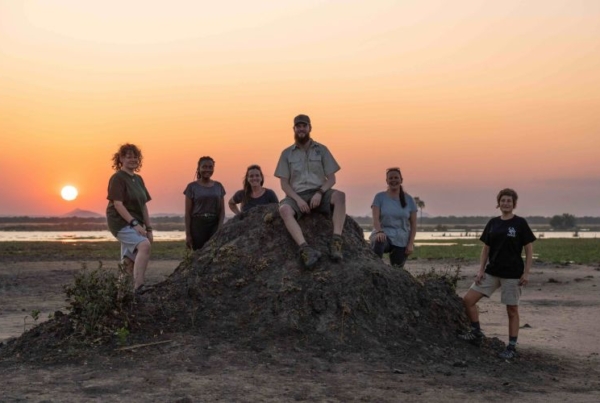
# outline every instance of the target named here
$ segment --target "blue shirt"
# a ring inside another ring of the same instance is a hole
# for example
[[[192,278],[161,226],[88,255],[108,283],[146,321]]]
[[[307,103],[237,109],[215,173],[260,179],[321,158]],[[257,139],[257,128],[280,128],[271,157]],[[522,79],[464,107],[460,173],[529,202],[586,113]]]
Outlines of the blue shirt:
[[[379,192],[375,197],[371,207],[378,207],[380,211],[380,218],[381,228],[389,239],[392,245],[400,247],[405,247],[408,245],[410,232],[410,214],[418,210],[413,198],[409,194],[405,193],[406,207],[402,207],[400,201],[392,198],[388,196],[387,192]],[[374,230],[371,236],[375,234]]]

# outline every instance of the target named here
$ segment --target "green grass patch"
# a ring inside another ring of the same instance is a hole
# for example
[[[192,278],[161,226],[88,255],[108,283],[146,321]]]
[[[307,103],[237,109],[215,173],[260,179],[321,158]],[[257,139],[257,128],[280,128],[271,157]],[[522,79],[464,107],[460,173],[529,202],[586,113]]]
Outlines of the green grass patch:
[[[22,242],[12,241],[10,242],[0,242],[0,261],[9,261],[13,260],[22,261],[85,261],[100,260],[104,261],[119,260],[120,247],[118,242],[107,241],[99,242]],[[592,264],[600,264],[600,239],[571,238],[567,239],[538,239],[533,246],[535,259],[540,262],[561,263]],[[446,259],[459,261],[474,262],[478,261],[483,243],[474,239],[464,239],[462,240],[428,240],[426,245],[418,245],[410,259],[427,259],[431,260]],[[153,243],[151,260],[184,260],[186,256],[185,241],[162,241]]]
[[[596,239],[574,238],[570,239],[556,238],[557,239],[539,239],[533,243],[534,260],[539,262],[562,263],[589,264],[596,264],[600,263],[600,239]],[[471,239],[463,240],[439,240],[427,241],[427,245],[417,245],[411,259],[454,259],[460,261],[478,261],[483,244],[479,241]]]
[[[109,241],[63,242],[15,242],[0,242],[0,261],[9,261],[13,260],[20,261],[84,261],[103,260],[101,261],[113,260],[118,261],[120,253],[120,244],[115,241]],[[158,260],[183,260],[186,255],[185,241],[162,241],[153,243],[151,259]]]

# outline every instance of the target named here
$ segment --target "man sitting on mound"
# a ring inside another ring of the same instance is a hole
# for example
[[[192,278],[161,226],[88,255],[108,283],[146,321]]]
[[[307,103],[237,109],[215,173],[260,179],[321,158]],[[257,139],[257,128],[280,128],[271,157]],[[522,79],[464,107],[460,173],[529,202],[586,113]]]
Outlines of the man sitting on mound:
[[[308,269],[312,268],[320,258],[321,253],[307,244],[301,229],[296,219],[315,210],[329,214],[333,207],[333,236],[330,242],[330,256],[332,260],[338,262],[342,260],[342,232],[346,216],[345,205],[345,193],[331,189],[336,181],[335,174],[340,168],[327,147],[311,139],[310,135],[312,128],[310,118],[306,115],[295,116],[293,125],[295,143],[282,152],[274,175],[280,179],[282,189],[287,196],[280,203],[280,214],[288,231],[294,240],[298,244],[303,264]]]

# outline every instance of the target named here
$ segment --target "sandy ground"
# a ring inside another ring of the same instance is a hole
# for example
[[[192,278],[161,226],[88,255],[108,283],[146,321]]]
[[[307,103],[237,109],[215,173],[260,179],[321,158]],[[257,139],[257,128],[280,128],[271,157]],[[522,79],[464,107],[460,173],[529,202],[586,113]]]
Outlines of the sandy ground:
[[[525,290],[520,310],[521,322],[519,348],[520,354],[547,354],[555,359],[560,372],[538,375],[539,381],[523,383],[493,378],[493,372],[483,375],[463,367],[436,374],[395,369],[377,362],[362,362],[360,356],[328,361],[296,353],[241,352],[228,345],[214,345],[198,336],[173,335],[169,344],[124,352],[117,358],[100,356],[93,360],[49,366],[37,363],[0,362],[0,402],[27,401],[84,401],[92,399],[103,401],[263,401],[268,402],[291,401],[390,401],[507,401],[534,402],[551,401],[600,402],[600,344],[597,336],[600,332],[600,266],[541,266],[532,268],[530,284]],[[73,274],[84,266],[95,267],[99,262],[0,262],[0,342],[19,335],[34,325],[32,310],[41,310],[39,321],[46,320],[49,314],[65,306],[62,287],[71,281]],[[505,307],[499,303],[499,294],[479,304],[483,329],[488,337],[507,338],[507,321]],[[179,261],[152,261],[148,273],[148,283],[159,282],[177,267]],[[443,270],[453,267],[447,262],[410,262],[409,270],[414,273],[434,268]],[[468,287],[477,266],[470,264],[462,266],[458,292],[461,296]],[[512,366],[519,372],[518,362],[498,364]]]

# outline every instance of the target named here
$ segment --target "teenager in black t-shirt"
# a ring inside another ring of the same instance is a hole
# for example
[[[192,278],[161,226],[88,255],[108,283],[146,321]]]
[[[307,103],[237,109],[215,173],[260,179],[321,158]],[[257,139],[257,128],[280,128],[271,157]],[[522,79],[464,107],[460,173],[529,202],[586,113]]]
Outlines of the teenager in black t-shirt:
[[[507,306],[507,312],[509,320],[509,343],[505,351],[501,352],[499,357],[507,359],[515,357],[519,325],[519,317],[518,306],[521,293],[521,287],[527,285],[533,255],[532,242],[536,240],[527,222],[524,218],[515,215],[512,211],[516,208],[518,196],[513,189],[502,189],[497,196],[497,208],[500,208],[502,215],[491,219],[487,224],[480,238],[485,245],[482,250],[480,260],[480,269],[475,277],[475,281],[464,297],[463,302],[468,316],[471,322],[471,331],[458,336],[462,339],[478,343],[482,340],[483,334],[480,328],[477,302],[483,297],[490,297],[496,289],[501,288],[501,302]],[[524,249],[526,258],[524,263],[521,254]]]

